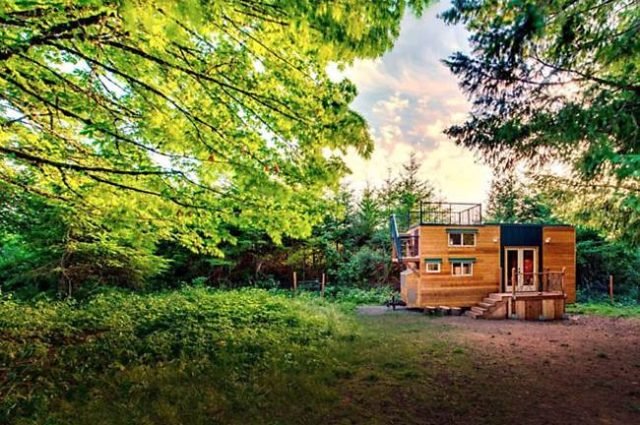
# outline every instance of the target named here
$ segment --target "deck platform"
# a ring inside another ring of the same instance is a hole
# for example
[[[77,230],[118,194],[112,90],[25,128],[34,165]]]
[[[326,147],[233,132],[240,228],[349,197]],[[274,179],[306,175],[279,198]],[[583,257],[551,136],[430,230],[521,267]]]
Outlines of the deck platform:
[[[511,293],[500,293],[500,296],[507,301],[507,318],[523,320],[560,320],[564,317],[565,309],[566,294],[560,291],[546,292],[535,292],[516,292],[514,299]]]

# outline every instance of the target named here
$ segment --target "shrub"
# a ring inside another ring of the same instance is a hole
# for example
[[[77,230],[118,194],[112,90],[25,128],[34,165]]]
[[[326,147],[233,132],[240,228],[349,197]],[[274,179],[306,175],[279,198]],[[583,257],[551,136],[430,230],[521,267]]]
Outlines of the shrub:
[[[385,251],[377,250],[364,246],[358,250],[351,256],[347,262],[340,264],[337,274],[337,280],[340,285],[347,286],[369,287],[386,283],[388,276],[388,266],[390,262],[390,256]]]
[[[385,286],[367,289],[344,287],[328,287],[326,291],[327,296],[337,302],[344,304],[354,305],[352,306],[369,304],[372,305],[378,305],[383,304],[391,299],[391,297],[394,292],[391,288]]]
[[[579,300],[585,301],[591,298],[598,298],[607,294],[608,288],[609,275],[614,275],[616,295],[640,301],[640,252],[637,247],[633,247],[619,241],[605,239],[594,230],[577,227],[577,273],[579,293]]]
[[[0,303],[0,423],[6,423],[18,417],[32,418],[37,424],[46,418],[52,401],[80,395],[101,382],[115,382],[120,374],[148,368],[153,376],[168,367],[180,373],[197,373],[198,368],[215,368],[225,383],[242,382],[260,371],[312,366],[324,360],[317,352],[329,340],[346,332],[348,320],[334,307],[324,302],[313,302],[307,298],[294,299],[260,290],[215,291],[202,288],[185,288],[179,291],[147,295],[139,295],[118,291],[101,294],[83,303],[42,301],[27,303],[5,297]]]

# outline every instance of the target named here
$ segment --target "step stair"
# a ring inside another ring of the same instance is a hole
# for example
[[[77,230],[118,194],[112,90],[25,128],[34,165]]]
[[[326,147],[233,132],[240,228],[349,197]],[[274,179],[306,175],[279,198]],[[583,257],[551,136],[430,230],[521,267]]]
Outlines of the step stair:
[[[479,306],[472,306],[471,309],[472,312],[480,314],[483,314],[488,310],[484,308]]]
[[[475,312],[471,310],[468,310],[465,314],[465,315],[474,319],[476,319],[481,318],[482,314],[480,313]]]
[[[470,308],[472,309],[466,314],[470,317],[476,319],[495,319],[506,318],[506,309],[508,297],[506,297],[502,294],[498,293],[491,293],[480,302]]]

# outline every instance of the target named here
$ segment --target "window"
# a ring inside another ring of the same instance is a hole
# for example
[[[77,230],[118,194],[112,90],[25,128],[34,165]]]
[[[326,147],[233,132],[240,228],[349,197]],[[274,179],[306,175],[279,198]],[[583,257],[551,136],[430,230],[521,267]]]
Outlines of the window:
[[[426,265],[426,272],[429,273],[440,273],[441,269],[441,263],[439,262],[427,262]]]
[[[473,263],[457,262],[453,262],[452,264],[451,262],[452,270],[452,275],[457,276],[472,276],[473,274]]]
[[[451,264],[451,274],[454,276],[473,276],[473,265],[475,261],[475,258],[461,259],[457,259],[451,258],[449,260]]]
[[[471,232],[449,232],[449,246],[476,246],[476,234]]]
[[[426,266],[426,272],[429,273],[440,273],[441,271],[441,267],[442,259],[440,258],[425,258]]]

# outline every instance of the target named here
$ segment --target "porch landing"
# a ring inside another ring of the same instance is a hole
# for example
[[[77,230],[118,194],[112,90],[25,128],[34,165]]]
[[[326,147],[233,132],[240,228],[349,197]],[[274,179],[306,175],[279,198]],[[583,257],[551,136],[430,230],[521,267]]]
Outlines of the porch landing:
[[[471,317],[477,319],[505,319],[509,318],[523,320],[561,320],[565,313],[565,309],[566,293],[559,291],[548,291],[544,292],[532,291],[525,292],[505,293],[491,293],[479,303],[471,308],[468,314]]]

